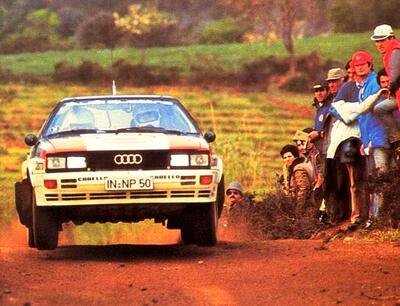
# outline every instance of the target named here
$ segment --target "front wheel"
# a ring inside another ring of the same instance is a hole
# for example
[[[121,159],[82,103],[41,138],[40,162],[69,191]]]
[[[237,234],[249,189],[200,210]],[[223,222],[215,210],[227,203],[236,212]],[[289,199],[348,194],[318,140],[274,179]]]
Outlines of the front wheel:
[[[34,245],[37,249],[42,250],[51,250],[57,248],[58,242],[58,229],[59,225],[56,219],[53,215],[51,210],[46,207],[37,207],[35,197],[33,194],[33,205],[32,203],[33,211],[33,231]]]
[[[34,237],[33,229],[34,228],[30,227],[28,229],[28,246],[31,248],[35,248],[35,244]]]
[[[196,207],[194,218],[195,224],[195,232],[194,232],[196,240],[196,244],[200,246],[215,246],[217,243],[217,232],[218,220],[217,203],[211,203],[205,206]]]

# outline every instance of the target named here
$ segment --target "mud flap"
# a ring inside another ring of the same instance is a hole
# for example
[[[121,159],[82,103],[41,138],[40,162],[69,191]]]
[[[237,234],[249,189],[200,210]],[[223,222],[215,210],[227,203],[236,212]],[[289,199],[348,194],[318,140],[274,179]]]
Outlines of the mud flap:
[[[33,226],[32,217],[32,188],[30,183],[28,179],[23,180],[15,183],[15,200],[16,208],[20,221],[20,223],[24,225],[29,228]]]

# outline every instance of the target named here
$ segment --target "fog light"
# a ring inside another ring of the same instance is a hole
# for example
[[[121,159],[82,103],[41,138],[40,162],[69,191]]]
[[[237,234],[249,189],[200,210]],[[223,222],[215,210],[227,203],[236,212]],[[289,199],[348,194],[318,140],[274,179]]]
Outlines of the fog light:
[[[56,189],[57,187],[57,180],[44,180],[44,186],[48,189]]]
[[[204,175],[200,176],[200,184],[203,185],[208,185],[212,183],[213,177],[212,175]]]

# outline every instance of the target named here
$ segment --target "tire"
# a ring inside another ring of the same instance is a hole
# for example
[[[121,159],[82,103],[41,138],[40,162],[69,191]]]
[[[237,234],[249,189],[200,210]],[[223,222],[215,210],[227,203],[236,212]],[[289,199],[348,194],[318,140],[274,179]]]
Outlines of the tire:
[[[34,237],[33,229],[34,228],[30,227],[28,229],[28,246],[31,248],[35,248],[35,244]]]
[[[196,207],[195,214],[195,232],[196,244],[199,246],[215,246],[217,243],[217,234],[218,220],[217,203],[212,203],[205,206]]]
[[[218,213],[218,219],[220,218],[223,210],[225,199],[225,188],[224,175],[222,175],[220,182],[218,185],[217,190],[217,195]]]
[[[33,201],[32,205],[33,209],[33,229],[34,245],[37,249],[42,250],[52,250],[57,248],[58,242],[58,231],[59,225],[57,221],[52,214],[51,210],[45,207],[37,207],[35,197],[33,194]]]
[[[195,239],[194,230],[193,226],[189,224],[186,224],[182,226],[181,231],[181,239],[184,245],[194,244],[195,243]]]

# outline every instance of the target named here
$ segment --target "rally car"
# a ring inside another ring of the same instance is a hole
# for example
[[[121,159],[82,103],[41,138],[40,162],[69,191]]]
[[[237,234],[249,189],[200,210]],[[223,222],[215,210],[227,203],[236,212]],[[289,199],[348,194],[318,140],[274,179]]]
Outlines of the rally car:
[[[20,221],[28,230],[28,245],[41,250],[55,249],[58,244],[58,235],[63,223],[71,221],[77,225],[87,222],[138,222],[148,218],[163,223],[168,229],[180,229],[182,242],[187,245],[192,243],[202,246],[214,246],[217,242],[217,223],[223,207],[224,195],[223,165],[221,159],[212,152],[210,145],[216,138],[212,131],[202,132],[194,119],[176,98],[165,96],[111,95],[65,98],[57,104],[42,127],[38,136],[30,134],[25,137],[25,143],[32,147],[22,166],[22,179],[15,184],[16,207]]]

